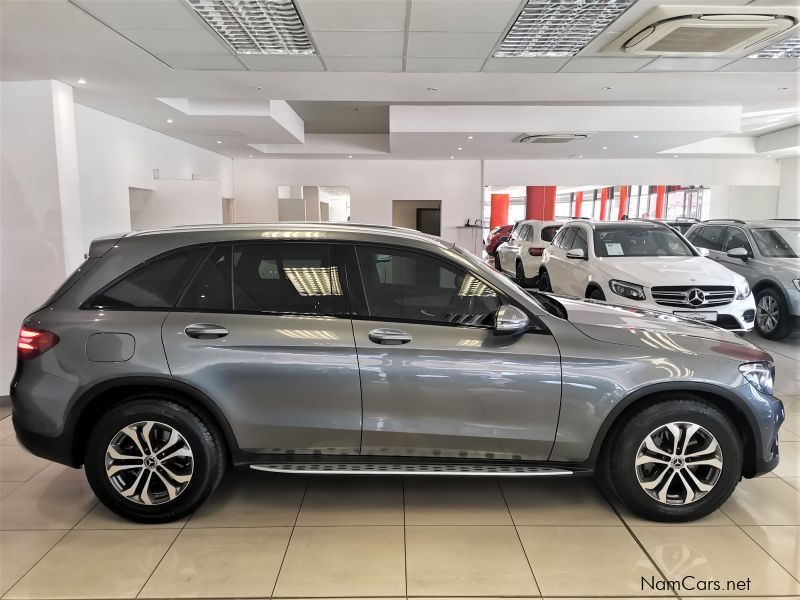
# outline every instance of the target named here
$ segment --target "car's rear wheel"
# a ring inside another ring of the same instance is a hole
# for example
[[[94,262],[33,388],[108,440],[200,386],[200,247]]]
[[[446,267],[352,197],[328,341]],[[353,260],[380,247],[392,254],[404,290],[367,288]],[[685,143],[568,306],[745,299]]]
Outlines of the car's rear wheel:
[[[517,283],[522,287],[528,287],[530,282],[528,278],[525,275],[524,268],[521,260],[517,260],[515,267],[515,278]]]
[[[171,521],[185,516],[197,508],[217,486],[224,472],[225,466],[221,437],[214,427],[192,411],[166,397],[140,396],[125,401],[103,415],[91,431],[85,458],[86,476],[94,492],[107,507],[121,516],[134,521],[152,523]]]
[[[758,293],[756,300],[756,308],[755,325],[756,329],[761,336],[768,339],[779,340],[786,338],[792,332],[793,322],[787,304],[779,292],[771,288],[767,288]]]
[[[552,289],[549,278],[549,275],[547,271],[542,271],[539,277],[538,284],[540,292],[552,292]]]
[[[601,474],[606,478],[605,485],[636,514],[655,521],[690,521],[706,516],[721,506],[734,490],[741,476],[743,451],[741,439],[735,427],[725,415],[710,403],[691,395],[676,395],[629,415],[615,430],[609,447],[604,454]]]
[[[495,269],[500,272],[502,272],[502,268],[499,256],[497,253],[495,253],[494,262]]]

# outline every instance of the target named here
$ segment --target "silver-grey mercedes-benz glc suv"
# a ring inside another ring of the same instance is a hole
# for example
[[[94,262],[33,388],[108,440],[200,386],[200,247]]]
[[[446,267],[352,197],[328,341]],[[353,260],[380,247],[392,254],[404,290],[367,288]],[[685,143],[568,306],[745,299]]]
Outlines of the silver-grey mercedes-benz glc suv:
[[[772,357],[723,329],[661,313],[524,291],[470,254],[438,238],[402,229],[351,224],[279,224],[181,228],[117,235],[93,241],[86,262],[20,328],[17,368],[12,384],[13,421],[20,442],[37,455],[75,467],[83,465],[94,492],[113,511],[139,522],[175,520],[195,509],[213,492],[227,465],[285,473],[373,473],[517,476],[574,476],[595,474],[606,491],[646,518],[669,521],[696,519],[720,507],[740,479],[769,472],[778,463],[778,430],[784,416],[782,403],[772,395]]]

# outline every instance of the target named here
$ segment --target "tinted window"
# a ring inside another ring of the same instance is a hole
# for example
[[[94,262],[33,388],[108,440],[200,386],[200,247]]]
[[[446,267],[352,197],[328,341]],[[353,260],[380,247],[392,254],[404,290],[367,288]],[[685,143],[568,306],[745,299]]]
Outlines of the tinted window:
[[[547,226],[542,228],[541,233],[541,240],[545,242],[552,242],[556,234],[561,227],[559,224],[555,226]]]
[[[319,315],[336,315],[344,312],[344,300],[338,267],[332,264],[330,246],[318,244],[277,244],[265,243],[234,246],[233,259],[233,297],[235,310],[276,313],[289,313]]]
[[[752,255],[752,248],[744,231],[737,227],[728,227],[728,235],[725,244],[725,251],[736,248],[744,248],[748,251],[748,255]]]
[[[585,229],[581,228],[576,228],[576,234],[574,238],[570,249],[582,249],[586,258],[588,255],[588,248],[587,235]]]
[[[145,265],[135,270],[94,298],[91,302],[94,307],[116,308],[171,309],[175,303],[182,288],[200,260],[207,250],[205,247],[182,252],[174,253]]]
[[[697,229],[692,238],[692,243],[696,246],[705,248],[711,250],[722,251],[722,241],[726,227],[724,226],[704,226]]]
[[[494,313],[501,305],[495,291],[459,267],[429,255],[401,250],[358,246],[357,251],[367,302],[368,314],[374,318],[477,325],[490,323]]]
[[[527,225],[523,227],[520,237],[522,241],[532,241],[533,237],[533,229],[531,225]]]
[[[564,249],[569,249],[571,246],[574,239],[577,228],[575,227],[568,227],[565,232],[563,236],[561,236],[559,246]]]
[[[200,312],[205,312],[219,310],[231,310],[232,306],[230,277],[231,265],[231,246],[219,246],[212,251],[183,295],[178,305],[180,308],[196,310]]]
[[[671,227],[657,225],[649,226],[627,225],[596,227],[594,234],[594,247],[595,255],[599,257],[630,257],[653,256],[694,256],[692,250]]]

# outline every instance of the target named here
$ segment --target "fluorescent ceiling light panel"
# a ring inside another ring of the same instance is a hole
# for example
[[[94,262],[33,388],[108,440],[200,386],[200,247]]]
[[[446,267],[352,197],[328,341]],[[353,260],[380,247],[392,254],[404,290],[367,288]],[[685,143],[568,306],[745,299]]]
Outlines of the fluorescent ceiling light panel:
[[[186,0],[191,8],[229,45],[236,54],[264,54],[307,55],[317,53],[292,0]]]
[[[796,35],[782,40],[776,43],[761,49],[749,56],[749,58],[795,58],[800,57],[800,35]]]
[[[622,14],[636,0],[529,0],[495,53],[494,57],[560,57],[576,55],[600,33]]]

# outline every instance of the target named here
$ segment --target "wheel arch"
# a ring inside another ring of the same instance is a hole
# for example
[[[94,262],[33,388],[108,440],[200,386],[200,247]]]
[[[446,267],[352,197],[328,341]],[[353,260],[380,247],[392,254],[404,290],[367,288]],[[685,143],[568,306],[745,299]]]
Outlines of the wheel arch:
[[[764,290],[769,289],[776,291],[780,296],[784,302],[788,305],[789,301],[781,285],[770,279],[764,279],[757,282],[752,288],[753,297],[755,297]]]
[[[587,285],[585,292],[585,297],[588,298],[593,290],[599,290],[605,297],[605,293],[603,290],[601,285],[595,281],[590,281]]]

